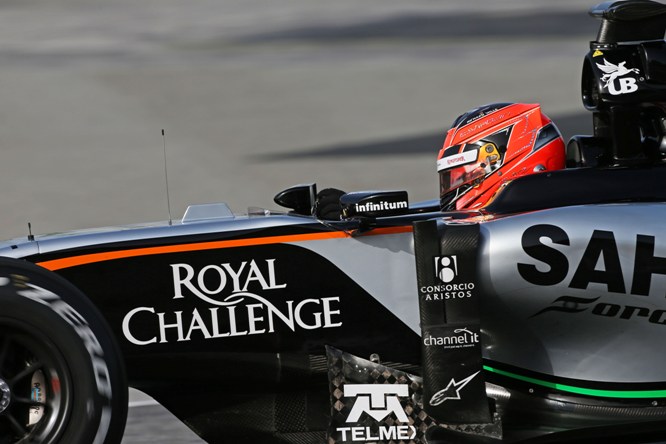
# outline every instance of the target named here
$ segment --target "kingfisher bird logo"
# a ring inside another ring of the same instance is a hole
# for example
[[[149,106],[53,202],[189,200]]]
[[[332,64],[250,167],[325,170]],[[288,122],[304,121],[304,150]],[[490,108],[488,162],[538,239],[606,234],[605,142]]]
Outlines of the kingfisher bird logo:
[[[597,67],[605,74],[601,77],[601,81],[605,83],[604,87],[608,90],[611,95],[617,95],[631,93],[637,91],[638,89],[635,78],[626,76],[633,73],[640,74],[638,68],[628,68],[625,66],[627,62],[625,61],[621,62],[617,65],[609,62],[604,58],[604,63],[602,64],[596,63]]]

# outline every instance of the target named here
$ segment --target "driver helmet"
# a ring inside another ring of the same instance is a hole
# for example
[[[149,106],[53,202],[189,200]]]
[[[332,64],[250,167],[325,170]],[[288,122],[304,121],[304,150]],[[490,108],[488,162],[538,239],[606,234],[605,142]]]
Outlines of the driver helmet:
[[[518,177],[539,172],[556,170],[565,168],[565,144],[560,132],[548,117],[542,113],[539,104],[493,103],[474,109],[458,117],[447,133],[445,141],[438,155],[437,166],[440,182],[440,204],[442,211],[477,209],[489,203],[503,184]]]

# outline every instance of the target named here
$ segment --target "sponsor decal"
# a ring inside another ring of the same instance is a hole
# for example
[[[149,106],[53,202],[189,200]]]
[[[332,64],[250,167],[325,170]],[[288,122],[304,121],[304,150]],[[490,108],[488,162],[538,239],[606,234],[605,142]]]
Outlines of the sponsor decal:
[[[287,329],[291,331],[341,327],[342,323],[340,319],[339,297],[327,297],[279,300],[269,299],[266,295],[273,291],[287,289],[287,283],[279,281],[276,271],[276,259],[254,260],[206,265],[198,269],[187,263],[170,263],[173,286],[172,300],[196,298],[210,305],[207,309],[195,308],[187,314],[183,311],[159,312],[153,307],[137,307],[126,314],[122,323],[122,329],[126,339],[133,344],[143,346],[158,343],[181,342],[196,339],[214,339],[274,333],[278,329]],[[151,337],[141,337],[134,329],[138,326],[152,325],[155,332]]]
[[[340,198],[340,203],[342,207],[342,214],[343,218],[351,218],[355,216],[366,217],[380,217],[403,214],[409,210],[408,195],[406,191],[368,191],[366,192],[355,192],[346,194]]]
[[[435,270],[437,278],[443,283],[448,283],[452,282],[457,275],[457,255],[452,255],[450,256],[442,256],[434,258],[435,262]]]
[[[476,161],[478,156],[478,149],[467,151],[442,158],[437,161],[437,168],[438,172],[455,167],[471,163]]]
[[[628,75],[633,74],[641,74],[637,68],[628,68],[624,65],[628,62],[624,61],[616,65],[609,62],[604,58],[604,64],[596,63],[597,67],[604,73],[601,78],[601,82],[605,82],[604,86],[611,95],[619,95],[632,93],[638,91],[637,79]]]
[[[394,440],[409,440],[416,437],[416,428],[409,424],[409,419],[400,402],[400,397],[409,397],[409,386],[405,384],[345,384],[343,388],[344,396],[356,398],[345,423],[358,423],[362,421],[364,415],[367,415],[379,423],[384,421],[387,417],[394,415],[397,421],[404,424],[386,425],[381,425],[377,428],[368,426],[351,426],[339,427],[335,429],[340,435],[340,442],[370,442]]]
[[[570,281],[566,285],[573,289],[586,289],[593,284],[605,286],[608,292],[649,297],[653,275],[666,275],[666,257],[655,256],[655,237],[651,235],[637,234],[635,240],[633,251],[626,251],[623,256],[634,258],[631,282],[625,282],[618,246],[613,231],[594,230],[577,265]],[[517,262],[517,269],[521,277],[531,284],[539,286],[550,286],[562,284],[569,274],[572,258],[562,251],[571,246],[570,238],[566,231],[560,227],[548,224],[530,226],[523,233],[521,240],[523,250],[534,262]],[[622,247],[629,249],[630,244]],[[557,245],[559,249],[552,246]]]
[[[456,283],[459,272],[458,267],[458,259],[456,255],[449,255],[447,256],[437,256],[433,258],[435,275],[437,283],[430,285],[424,285],[419,288],[423,300],[428,301],[437,301],[463,299],[472,297],[472,291],[475,287],[474,282],[468,282]]]
[[[380,212],[401,209],[408,209],[409,206],[407,201],[403,201],[391,202],[384,200],[374,202],[372,201],[361,204],[357,202],[355,205],[355,209],[357,213]]]
[[[403,397],[408,396],[408,386],[405,384],[396,384],[392,385],[380,384],[348,384],[344,386],[344,395],[348,397],[357,397],[351,410],[346,422],[357,422],[363,413],[368,414],[377,421],[381,421],[391,414],[395,414],[397,419],[402,422],[407,422],[408,418],[400,404],[399,397]]]
[[[428,335],[423,338],[423,343],[426,347],[435,346],[441,347],[445,349],[465,348],[472,347],[480,343],[479,334],[476,332],[471,331],[467,328],[455,328],[453,332],[445,335],[439,336]]]
[[[565,252],[572,247],[570,237],[563,228],[553,225],[544,224],[530,227],[524,231],[521,241],[523,250],[534,262],[521,262],[516,264],[520,276],[528,283],[539,286],[550,286],[561,285],[573,290],[586,290],[592,286],[603,289],[608,293],[625,294],[644,297],[649,297],[652,289],[655,293],[664,291],[663,284],[653,286],[653,276],[657,275],[666,276],[666,257],[655,255],[656,241],[655,235],[637,234],[632,248],[631,242],[622,244],[623,257],[633,258],[633,267],[630,273],[631,280],[625,281],[625,271],[620,260],[620,252],[614,231],[594,230],[578,262]],[[542,316],[549,313],[572,314],[584,313],[607,318],[626,320],[642,320],[651,324],[666,325],[666,311],[641,303],[621,304],[607,302],[603,296],[585,297],[564,295],[557,298],[548,306],[535,313],[530,317]],[[568,280],[571,268],[574,268],[573,276]]]
[[[432,396],[429,402],[430,406],[435,406],[439,405],[448,400],[462,400],[460,392],[474,377],[480,373],[478,370],[477,372],[457,382],[452,377],[446,388],[439,391]]]
[[[624,305],[606,302],[600,297],[592,298],[588,298],[569,296],[565,295],[557,298],[547,307],[529,317],[534,317],[552,312],[570,314],[585,313],[607,318],[626,320],[642,320],[649,323],[659,325],[666,325],[666,310],[662,309],[655,309],[643,306],[633,305]]]
[[[31,379],[31,391],[30,400],[34,403],[29,407],[28,426],[31,426],[37,423],[42,417],[44,413],[43,406],[46,402],[45,394],[43,389],[46,385],[44,373],[40,370],[37,370],[33,375]]]
[[[475,121],[493,113],[498,110],[502,108],[500,107],[492,107],[494,108],[490,108],[482,110],[473,115],[466,120],[463,124],[463,125],[467,125]]]
[[[501,113],[489,115],[485,120],[475,121],[473,125],[467,126],[460,130],[456,135],[459,139],[467,137],[472,134],[474,134],[502,120],[509,115],[505,112],[501,112]]]

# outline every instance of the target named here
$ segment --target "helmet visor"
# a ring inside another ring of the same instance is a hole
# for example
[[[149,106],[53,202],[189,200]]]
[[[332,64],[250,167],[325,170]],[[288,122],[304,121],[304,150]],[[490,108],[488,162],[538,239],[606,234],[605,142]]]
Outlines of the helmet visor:
[[[440,179],[440,197],[464,185],[476,186],[480,184],[486,176],[499,167],[501,158],[496,146],[490,142],[475,142],[477,143],[466,144],[463,152],[444,157],[437,162]]]

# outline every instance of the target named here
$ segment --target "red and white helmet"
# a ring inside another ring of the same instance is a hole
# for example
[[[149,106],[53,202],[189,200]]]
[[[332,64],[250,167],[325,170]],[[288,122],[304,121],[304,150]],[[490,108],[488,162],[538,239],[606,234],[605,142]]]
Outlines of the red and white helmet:
[[[481,208],[489,202],[503,183],[521,176],[539,172],[557,170],[565,167],[565,144],[560,132],[547,116],[541,113],[539,104],[495,103],[476,108],[458,117],[449,131],[437,159],[437,167],[440,178],[440,203],[443,211]]]

